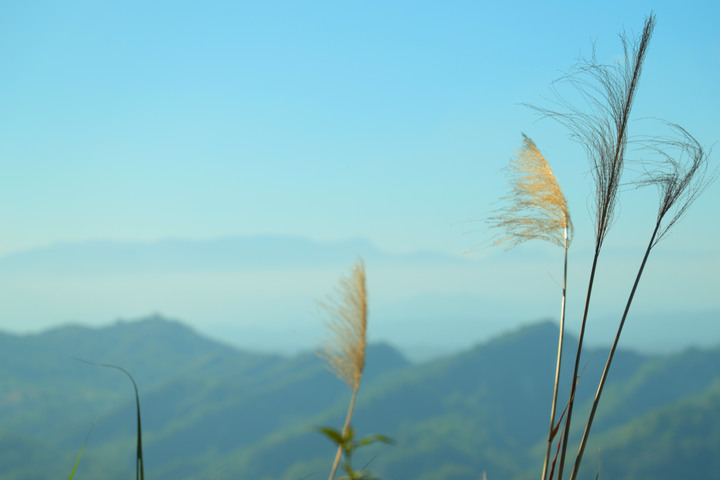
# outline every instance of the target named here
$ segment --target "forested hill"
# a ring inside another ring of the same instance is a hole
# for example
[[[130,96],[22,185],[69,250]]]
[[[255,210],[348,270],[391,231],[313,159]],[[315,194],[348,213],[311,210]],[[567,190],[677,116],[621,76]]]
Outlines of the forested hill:
[[[351,392],[312,352],[290,357],[242,351],[205,338],[179,323],[154,316],[140,321],[120,322],[104,328],[64,327],[28,337],[0,333],[0,475],[1,479],[56,479],[68,475],[89,430],[93,428],[75,476],[76,480],[132,478],[135,467],[135,401],[131,382],[121,371],[84,364],[72,358],[121,366],[133,374],[140,392],[146,472],[154,480],[209,478],[223,470],[219,478],[268,479],[296,479],[318,472],[313,478],[326,477],[334,452],[332,444],[314,430],[321,425],[341,427]],[[382,433],[395,439],[396,445],[358,452],[357,465],[372,459],[369,468],[384,480],[474,480],[484,472],[492,479],[537,478],[548,421],[558,328],[550,322],[541,322],[506,334],[461,353],[422,363],[411,363],[390,345],[370,345],[367,354],[367,365],[353,422],[358,434]],[[710,478],[720,470],[715,452],[720,451],[720,348],[687,351],[669,356],[648,356],[620,350],[599,411],[585,463],[589,479],[600,469],[601,478]],[[585,356],[574,426],[579,430],[608,351],[589,348]],[[565,344],[574,349],[576,339],[568,337]]]

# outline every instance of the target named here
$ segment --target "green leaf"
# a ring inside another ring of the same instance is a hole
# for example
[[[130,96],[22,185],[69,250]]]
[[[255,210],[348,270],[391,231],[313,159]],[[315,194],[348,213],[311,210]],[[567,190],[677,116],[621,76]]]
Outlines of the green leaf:
[[[371,435],[364,437],[356,442],[356,446],[361,446],[368,445],[373,443],[378,442],[384,443],[390,445],[394,445],[395,441],[387,436],[380,434],[374,434],[376,435]]]
[[[316,427],[317,431],[323,434],[336,444],[339,445],[343,445],[344,443],[341,432],[337,430],[330,427]]]

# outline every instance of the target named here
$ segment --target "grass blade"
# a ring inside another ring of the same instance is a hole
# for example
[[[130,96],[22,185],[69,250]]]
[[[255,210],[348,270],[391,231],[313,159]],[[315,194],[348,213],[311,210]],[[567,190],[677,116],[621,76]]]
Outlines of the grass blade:
[[[85,447],[87,443],[91,433],[94,428],[95,424],[95,422],[94,421],[90,429],[87,434],[82,446],[75,463],[73,467],[69,476],[69,480],[72,480],[76,471],[78,465],[83,453]]]
[[[123,368],[115,365],[91,362],[78,358],[74,358],[81,362],[96,366],[116,369],[121,371],[128,376],[132,383],[135,391],[137,419],[137,439],[136,462],[136,480],[144,480],[144,466],[142,448],[142,439],[141,418],[139,398],[139,394],[136,382],[130,373]]]

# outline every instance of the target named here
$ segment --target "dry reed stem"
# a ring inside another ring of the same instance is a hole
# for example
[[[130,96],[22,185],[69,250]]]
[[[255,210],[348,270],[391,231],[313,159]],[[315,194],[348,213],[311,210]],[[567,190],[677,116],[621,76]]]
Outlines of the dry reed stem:
[[[655,185],[660,193],[660,198],[656,223],[634,282],[605,365],[578,450],[570,479],[576,479],[606,380],[633,300],[651,250],[678,221],[694,201],[717,176],[717,170],[708,175],[708,154],[694,137],[681,127],[674,124],[667,124],[679,134],[679,138],[652,138],[651,149],[661,155],[662,161],[654,171],[648,172],[643,180],[638,182],[639,186]],[[669,220],[663,221],[668,214]]]
[[[628,138],[628,125],[631,111],[647,50],[655,25],[655,16],[651,13],[646,20],[640,39],[631,46],[626,35],[621,36],[624,53],[624,62],[611,65],[599,64],[594,55],[589,60],[578,66],[572,75],[565,77],[589,103],[589,112],[584,112],[560,99],[560,104],[568,109],[566,113],[560,113],[540,110],[570,128],[573,138],[579,141],[587,151],[595,184],[595,220],[596,244],[583,313],[574,368],[557,478],[562,479],[573,411],[579,366],[593,285],[600,251],[612,221],[619,187],[624,167],[624,159]]]

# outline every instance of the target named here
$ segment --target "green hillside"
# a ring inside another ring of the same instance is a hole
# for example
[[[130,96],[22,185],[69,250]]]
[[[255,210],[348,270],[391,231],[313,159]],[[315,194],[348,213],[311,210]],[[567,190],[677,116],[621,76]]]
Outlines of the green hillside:
[[[717,478],[720,468],[720,458],[718,454],[720,443],[720,379],[716,381],[701,393],[689,396],[675,403],[653,410],[599,436],[595,443],[595,459],[599,459],[595,465],[586,464],[586,470],[600,468],[601,478],[628,480],[640,478]]]
[[[222,471],[218,478],[280,479],[321,478],[327,475],[335,447],[313,429],[321,425],[341,426],[350,392],[312,352],[292,357],[245,352],[204,338],[179,323],[155,317],[136,322],[123,322],[101,329],[66,327],[31,336],[0,335],[0,479],[52,479],[67,476],[90,427],[96,422],[75,478],[131,478],[134,474],[135,411],[132,385],[122,373],[77,362],[71,357],[123,366],[134,375],[141,394],[146,470],[150,479],[210,478]],[[357,465],[370,462],[370,469],[386,480],[476,479],[485,471],[490,479],[537,478],[550,404],[557,326],[547,321],[506,334],[462,353],[414,365],[388,345],[370,345],[366,370],[353,422],[359,434],[383,433],[396,440],[396,446],[373,446],[358,454]],[[598,416],[586,462],[590,479],[600,465],[603,478],[679,478],[681,471],[704,472],[719,471],[712,451],[719,451],[720,350],[691,350],[671,356],[649,356],[619,351]],[[588,349],[578,395],[578,420],[586,412],[606,354],[605,349]],[[575,437],[583,426],[577,421]]]

